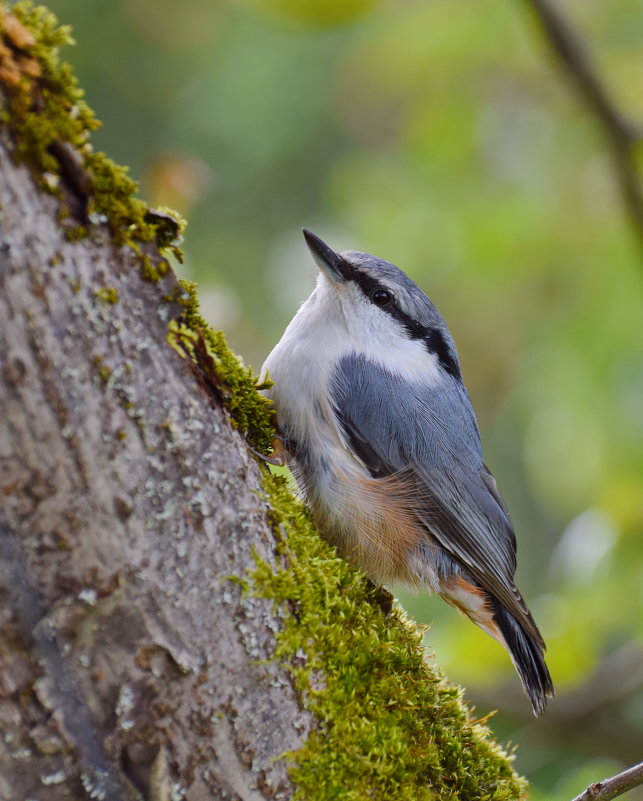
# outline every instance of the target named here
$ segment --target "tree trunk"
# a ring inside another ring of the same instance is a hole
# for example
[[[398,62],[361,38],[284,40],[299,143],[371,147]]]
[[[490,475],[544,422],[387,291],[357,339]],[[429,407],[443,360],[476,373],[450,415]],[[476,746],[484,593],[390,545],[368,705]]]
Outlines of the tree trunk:
[[[0,3],[0,83],[4,126],[0,130],[0,581],[0,799],[237,800],[340,798],[344,789],[354,799],[516,798],[523,786],[485,729],[471,722],[457,694],[426,665],[415,632],[395,614],[385,621],[366,581],[333,555],[311,530],[300,509],[273,484],[274,509],[264,500],[268,478],[231,422],[242,420],[253,384],[225,378],[229,354],[215,351],[158,248],[162,226],[129,220],[121,202],[122,175],[92,154],[75,124],[87,113],[57,71],[52,20],[25,10],[12,15]],[[45,145],[35,140],[56,101],[70,119],[57,117]],[[164,218],[147,210],[146,221]],[[118,211],[104,213],[110,199]]]
[[[134,798],[129,781],[147,793],[154,783],[194,778],[188,798],[264,798],[257,786],[285,796],[289,785],[283,761],[274,761],[284,750],[296,748],[311,725],[310,716],[300,710],[288,674],[270,659],[274,645],[275,615],[268,600],[244,597],[238,584],[229,580],[255,566],[251,548],[264,560],[274,564],[275,540],[258,493],[260,469],[224,415],[197,386],[187,363],[165,344],[168,318],[182,314],[180,305],[162,299],[178,288],[173,275],[153,284],[140,279],[130,250],[98,242],[69,243],[56,223],[57,201],[40,193],[25,167],[14,167],[4,148],[0,150],[1,182],[0,310],[1,422],[0,426],[2,594],[0,795],[7,798],[39,798],[84,797],[84,790],[103,788],[105,798]],[[104,289],[116,290],[118,302],[107,302]]]

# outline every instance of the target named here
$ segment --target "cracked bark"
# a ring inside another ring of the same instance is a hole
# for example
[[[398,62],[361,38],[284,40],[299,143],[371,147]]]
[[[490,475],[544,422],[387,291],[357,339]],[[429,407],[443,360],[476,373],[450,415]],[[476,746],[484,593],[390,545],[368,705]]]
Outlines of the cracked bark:
[[[230,578],[254,566],[252,551],[274,564],[275,543],[258,490],[261,472],[224,414],[200,389],[188,365],[165,342],[168,320],[181,312],[168,298],[177,282],[171,274],[156,284],[142,281],[130,249],[113,247],[106,232],[97,227],[91,239],[68,243],[56,221],[57,201],[38,190],[26,168],[13,165],[4,142],[0,144],[0,593],[0,798],[49,800],[90,798],[170,800],[289,798],[293,794],[282,752],[297,748],[313,723],[300,708],[287,673],[269,660],[279,620],[270,602],[246,596]],[[106,286],[118,290],[118,303],[106,303],[95,293]]]

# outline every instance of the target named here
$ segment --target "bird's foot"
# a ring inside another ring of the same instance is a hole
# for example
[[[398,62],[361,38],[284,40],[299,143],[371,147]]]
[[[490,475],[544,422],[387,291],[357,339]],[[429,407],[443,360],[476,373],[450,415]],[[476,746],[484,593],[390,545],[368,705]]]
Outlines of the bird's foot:
[[[394,598],[394,596],[383,587],[377,585],[368,579],[369,594],[372,599],[380,608],[385,618],[389,616],[392,610]]]

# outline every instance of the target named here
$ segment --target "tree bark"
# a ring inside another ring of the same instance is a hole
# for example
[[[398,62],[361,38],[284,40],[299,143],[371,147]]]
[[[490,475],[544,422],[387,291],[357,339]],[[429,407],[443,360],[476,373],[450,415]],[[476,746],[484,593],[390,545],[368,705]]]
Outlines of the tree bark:
[[[274,539],[259,492],[261,471],[223,412],[198,388],[187,363],[165,344],[168,320],[181,314],[180,304],[163,299],[180,290],[172,274],[155,284],[141,280],[132,250],[112,246],[107,229],[97,229],[92,241],[68,242],[56,221],[58,202],[39,191],[26,168],[14,166],[5,147],[0,148],[0,472],[0,574],[2,591],[0,661],[0,798],[80,798],[133,799],[138,791],[150,798],[258,799],[287,797],[291,790],[281,752],[297,747],[311,726],[311,716],[300,708],[288,674],[270,659],[278,621],[270,601],[243,596],[239,584],[229,579],[255,566],[253,552],[274,565]]]

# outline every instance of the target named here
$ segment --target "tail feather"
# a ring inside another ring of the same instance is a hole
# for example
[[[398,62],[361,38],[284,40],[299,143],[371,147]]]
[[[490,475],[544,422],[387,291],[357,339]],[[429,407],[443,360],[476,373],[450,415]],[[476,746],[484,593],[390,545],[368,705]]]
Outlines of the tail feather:
[[[554,690],[552,680],[544,659],[544,644],[534,638],[532,634],[528,633],[513,615],[497,600],[493,599],[493,617],[502,635],[512,660],[526,693],[530,699],[535,716],[540,716],[544,711],[548,699],[554,696]]]

